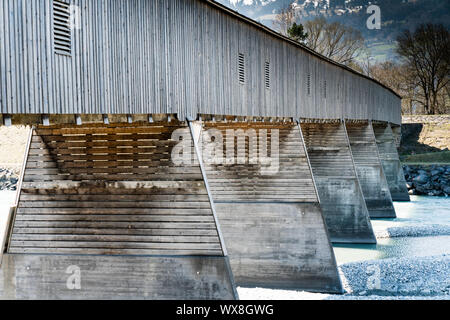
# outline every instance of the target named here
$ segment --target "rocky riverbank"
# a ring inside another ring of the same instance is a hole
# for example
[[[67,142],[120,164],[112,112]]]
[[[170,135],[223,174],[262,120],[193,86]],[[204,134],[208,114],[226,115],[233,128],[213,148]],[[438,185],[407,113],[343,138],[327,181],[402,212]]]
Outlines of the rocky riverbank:
[[[410,194],[415,195],[444,196],[450,196],[450,165],[404,165],[403,168],[408,189]]]
[[[450,255],[443,254],[438,256],[422,257],[412,257],[396,259],[385,259],[356,262],[340,265],[339,270],[345,293],[342,295],[313,293],[301,291],[275,290],[258,288],[238,288],[239,297],[244,300],[251,299],[275,300],[279,299],[294,300],[383,300],[416,300],[420,299],[435,300],[448,300],[450,296],[450,281],[448,277],[450,262]]]
[[[19,178],[18,174],[14,172],[7,169],[1,169],[0,167],[0,190],[7,190],[14,191],[17,189],[17,185]]]

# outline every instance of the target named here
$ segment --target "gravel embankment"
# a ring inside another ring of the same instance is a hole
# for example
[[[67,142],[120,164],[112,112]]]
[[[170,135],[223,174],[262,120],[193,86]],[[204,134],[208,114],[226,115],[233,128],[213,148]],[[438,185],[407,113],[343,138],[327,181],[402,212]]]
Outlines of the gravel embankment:
[[[296,300],[400,300],[418,300],[422,299],[445,300],[450,300],[450,255],[443,255],[439,256],[386,259],[349,263],[339,266],[341,277],[346,293],[342,295],[312,293],[303,291],[276,290],[257,288],[237,288],[241,299]]]
[[[441,296],[447,296],[450,298],[450,255],[447,254],[438,256],[386,259],[349,263],[340,266],[344,281],[347,294],[363,296],[373,295],[388,296],[422,296],[426,297]]]
[[[6,190],[15,191],[17,187],[17,185],[19,178],[18,174],[14,172],[7,169],[4,169],[0,168],[0,190]]]
[[[385,229],[375,230],[375,234],[377,238],[385,238],[408,237],[436,236],[446,235],[450,235],[450,225],[436,224],[430,224],[428,225],[415,225],[395,227],[390,227]]]

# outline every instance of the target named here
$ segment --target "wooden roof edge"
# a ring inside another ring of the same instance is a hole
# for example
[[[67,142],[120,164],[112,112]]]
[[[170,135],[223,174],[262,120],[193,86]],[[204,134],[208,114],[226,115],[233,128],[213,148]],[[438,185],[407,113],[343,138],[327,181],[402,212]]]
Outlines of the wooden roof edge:
[[[293,40],[270,28],[246,16],[219,3],[214,0],[200,0],[214,7],[219,10],[224,12],[261,30],[272,35],[273,36],[289,43],[304,50],[320,59],[344,69],[373,82],[388,90],[400,99],[403,97],[397,93],[392,89],[375,79],[361,73],[347,66],[337,62],[309,48],[303,44]]]

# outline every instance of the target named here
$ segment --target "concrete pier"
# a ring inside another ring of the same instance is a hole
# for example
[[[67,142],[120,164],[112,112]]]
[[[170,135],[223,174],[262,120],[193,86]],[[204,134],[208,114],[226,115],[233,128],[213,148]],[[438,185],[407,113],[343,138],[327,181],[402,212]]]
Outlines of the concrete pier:
[[[370,218],[395,218],[396,215],[388,185],[379,156],[376,141],[371,124],[371,122],[346,122],[346,127],[350,143],[353,158],[361,187],[369,214]]]
[[[396,146],[395,139],[392,129],[389,123],[373,123],[374,132],[377,142],[380,157],[383,168],[389,187],[391,195],[393,201],[410,201],[402,166],[401,164]]]
[[[21,179],[19,200],[7,237],[7,249],[0,269],[0,297],[23,299],[75,299],[79,298],[108,299],[236,299],[237,295],[226,252],[208,195],[196,154],[190,147],[192,142],[190,131],[185,124],[174,121],[154,124],[90,124],[74,126],[41,126],[33,130]],[[174,161],[180,150],[186,152],[184,159],[195,160],[187,163]],[[66,287],[69,278],[81,282],[81,289]]]
[[[3,262],[0,272],[0,299],[41,300],[77,299],[126,300],[160,299],[167,300],[175,299],[179,300],[230,299],[236,299],[234,285],[229,276],[229,265],[226,257],[216,257],[186,256],[172,257],[85,255],[49,255],[27,254],[6,254],[3,258]]]
[[[227,147],[217,151],[225,157],[223,163],[213,163],[207,160],[207,156],[203,157],[208,179],[236,283],[240,286],[278,288],[340,293],[342,289],[332,248],[322,214],[299,127],[294,123],[279,124],[261,123],[220,123],[208,122],[204,124],[202,138],[204,147],[219,142]],[[268,145],[267,163],[262,158],[261,146]],[[245,151],[245,160],[239,150]]]
[[[376,243],[376,239],[370,222],[369,215],[352,158],[350,147],[343,122],[335,123],[300,123],[302,129],[319,195],[321,207],[325,218],[332,242],[339,243]]]

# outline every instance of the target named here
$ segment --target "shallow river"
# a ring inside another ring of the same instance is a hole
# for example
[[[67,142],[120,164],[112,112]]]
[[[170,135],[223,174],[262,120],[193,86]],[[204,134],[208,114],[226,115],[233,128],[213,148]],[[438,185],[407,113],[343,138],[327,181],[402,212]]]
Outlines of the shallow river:
[[[446,253],[450,255],[450,236],[407,237],[377,239],[377,245],[357,245],[337,244],[333,245],[338,264],[357,261],[388,258],[437,255]],[[379,230],[391,227],[408,226],[421,225],[450,225],[450,198],[438,197],[411,196],[411,202],[394,202],[397,215],[397,219],[373,219],[372,223],[374,230]]]

